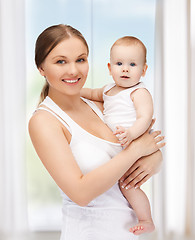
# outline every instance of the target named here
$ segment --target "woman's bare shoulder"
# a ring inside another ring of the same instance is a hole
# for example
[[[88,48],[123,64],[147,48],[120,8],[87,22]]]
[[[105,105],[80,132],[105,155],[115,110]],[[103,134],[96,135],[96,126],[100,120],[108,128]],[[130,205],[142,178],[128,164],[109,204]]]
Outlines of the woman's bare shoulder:
[[[28,123],[29,129],[30,134],[33,131],[40,131],[45,129],[47,130],[53,128],[57,128],[61,127],[61,124],[57,118],[55,117],[50,113],[44,110],[37,110],[32,116],[29,121],[29,125]]]
[[[46,125],[49,122],[57,122],[57,118],[53,116],[50,112],[43,110],[39,110],[35,111],[31,118],[30,117],[29,124],[36,124],[36,123],[38,124],[44,122]]]

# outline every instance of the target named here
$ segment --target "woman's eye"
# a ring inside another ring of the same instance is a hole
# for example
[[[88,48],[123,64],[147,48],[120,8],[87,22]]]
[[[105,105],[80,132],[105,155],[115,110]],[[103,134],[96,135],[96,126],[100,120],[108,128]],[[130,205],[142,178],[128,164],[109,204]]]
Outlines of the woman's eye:
[[[84,62],[86,60],[83,58],[79,59],[78,58],[77,62]]]
[[[64,64],[65,62],[65,60],[58,60],[57,63],[60,64]]]
[[[117,62],[117,65],[120,66],[123,64],[121,62]]]
[[[135,66],[137,64],[133,63],[130,63],[130,66]]]

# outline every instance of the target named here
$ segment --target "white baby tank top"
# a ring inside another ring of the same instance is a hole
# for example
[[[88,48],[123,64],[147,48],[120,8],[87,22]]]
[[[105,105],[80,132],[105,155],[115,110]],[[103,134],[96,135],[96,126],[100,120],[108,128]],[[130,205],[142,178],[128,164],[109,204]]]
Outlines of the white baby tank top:
[[[111,96],[107,95],[106,92],[108,91],[116,85],[115,83],[108,84],[104,89],[103,93],[104,107],[103,116],[104,114],[104,122],[114,131],[116,130],[116,126],[122,126],[126,128],[128,128],[133,125],[133,124],[136,120],[136,113],[135,108],[130,96],[132,92],[140,88],[146,88],[142,81],[140,83],[132,87],[123,90],[115,95]]]

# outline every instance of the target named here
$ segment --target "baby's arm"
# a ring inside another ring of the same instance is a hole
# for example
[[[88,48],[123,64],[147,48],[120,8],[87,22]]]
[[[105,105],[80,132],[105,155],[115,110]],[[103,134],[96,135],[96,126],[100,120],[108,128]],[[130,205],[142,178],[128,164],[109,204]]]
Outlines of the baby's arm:
[[[116,135],[120,142],[122,146],[126,147],[130,142],[138,137],[144,133],[148,128],[151,122],[153,114],[153,103],[152,98],[150,94],[146,89],[142,88],[138,89],[131,94],[131,98],[134,104],[136,112],[136,120],[135,122],[130,128],[126,129],[122,126],[118,126],[117,129],[114,134]]]
[[[80,93],[81,97],[83,97],[94,101],[103,102],[103,91],[104,87],[102,88],[98,88],[94,89],[88,88],[82,88]]]

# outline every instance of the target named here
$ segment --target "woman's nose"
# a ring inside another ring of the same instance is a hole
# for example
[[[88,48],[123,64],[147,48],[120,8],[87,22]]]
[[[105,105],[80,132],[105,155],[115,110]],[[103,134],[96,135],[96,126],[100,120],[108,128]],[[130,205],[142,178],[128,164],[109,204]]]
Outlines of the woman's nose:
[[[69,66],[68,71],[70,75],[77,75],[77,68],[75,64],[73,63],[72,62]]]

